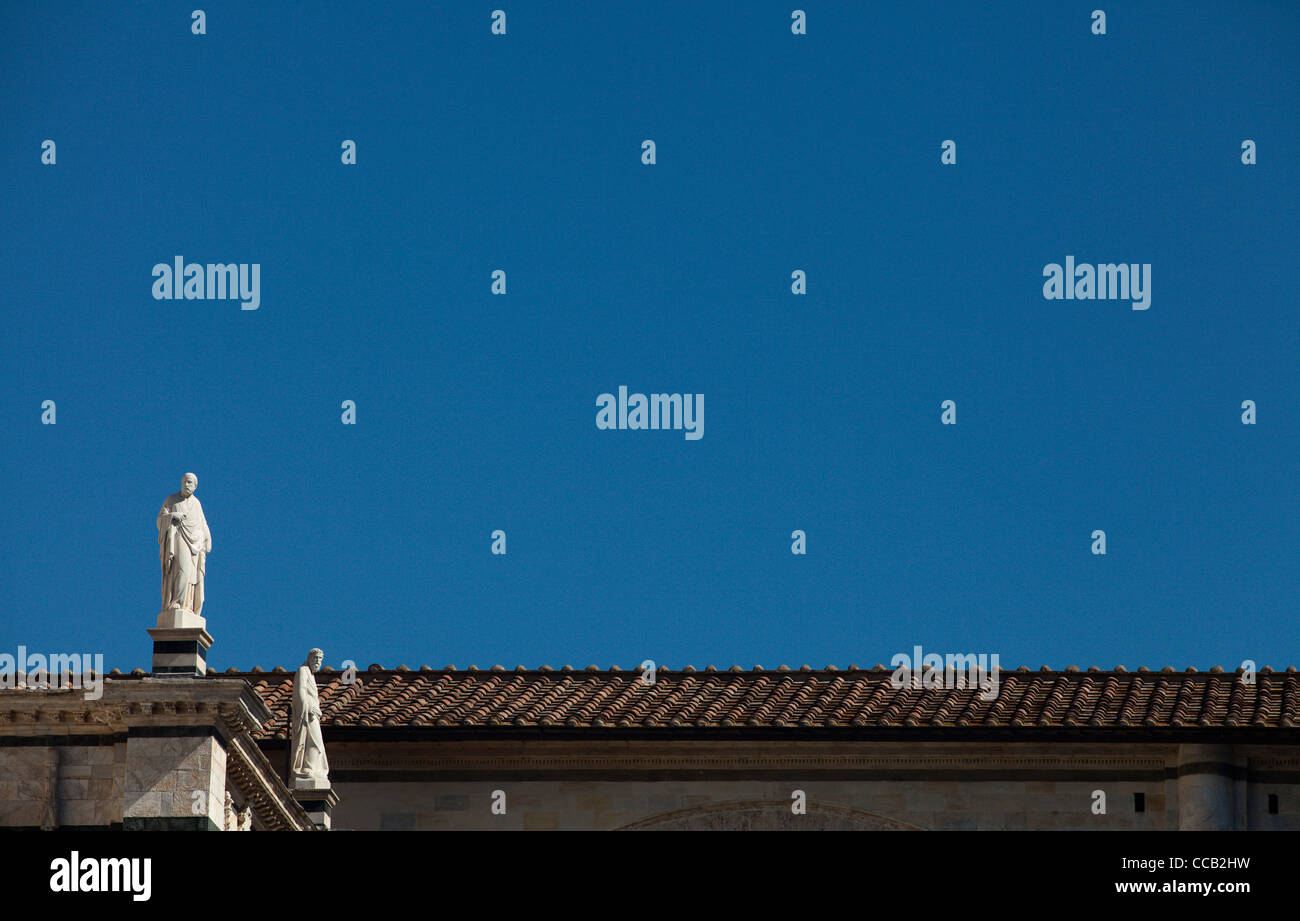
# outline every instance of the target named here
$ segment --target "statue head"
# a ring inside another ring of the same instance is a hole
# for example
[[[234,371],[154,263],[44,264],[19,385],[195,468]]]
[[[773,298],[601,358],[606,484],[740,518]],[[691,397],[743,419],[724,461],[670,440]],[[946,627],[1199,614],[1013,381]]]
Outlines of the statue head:
[[[314,648],[309,651],[306,664],[308,665],[310,670],[314,673],[319,671],[323,663],[323,651],[318,648]]]
[[[195,474],[188,472],[183,475],[181,493],[185,498],[189,498],[197,490],[197,478]]]

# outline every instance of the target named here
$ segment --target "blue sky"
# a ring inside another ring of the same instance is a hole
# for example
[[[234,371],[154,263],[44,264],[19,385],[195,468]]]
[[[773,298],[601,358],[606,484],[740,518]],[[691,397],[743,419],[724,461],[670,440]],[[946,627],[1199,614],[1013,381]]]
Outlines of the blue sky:
[[[0,11],[0,210],[5,216],[0,262],[0,651],[103,652],[107,667],[148,667],[159,580],[154,516],[190,469],[215,540],[206,582],[212,667],[295,666],[315,644],[330,664],[583,665],[870,665],[907,650],[998,653],[1005,667],[1300,663],[1296,298],[1293,281],[1300,213],[1300,4],[1277,2],[1107,4],[1107,35],[1091,35],[1088,4],[981,3],[808,5],[808,35],[790,34],[790,3],[517,4],[507,8],[507,36],[489,34],[490,5],[334,4],[291,13],[261,3],[207,3],[207,35],[190,34],[190,5],[6,3]],[[596,429],[596,396],[618,389],[705,394],[705,435]],[[154,300],[151,268],[180,254],[189,261],[261,264],[261,308],[218,300]],[[1152,303],[1044,300],[1042,268],[1065,260],[1152,264]],[[939,425],[942,400],[958,403],[958,425]],[[940,143],[957,141],[958,164],[940,165]],[[357,166],[340,164],[342,140],[357,141]],[[808,272],[808,295],[790,293],[792,270]],[[1242,400],[1257,401],[1258,425],[1241,425]],[[789,552],[794,528],[807,531],[807,556]],[[40,164],[43,139],[56,140],[57,165]],[[1241,165],[1244,138],[1257,141],[1258,164]],[[41,401],[57,402],[57,424],[41,425]],[[1107,531],[1107,556],[1089,552],[1096,528]],[[507,532],[507,555],[488,552],[496,528]],[[489,293],[496,268],[507,271],[508,294]],[[340,424],[345,399],[357,401],[357,425]],[[639,160],[645,138],[658,145],[654,167]]]

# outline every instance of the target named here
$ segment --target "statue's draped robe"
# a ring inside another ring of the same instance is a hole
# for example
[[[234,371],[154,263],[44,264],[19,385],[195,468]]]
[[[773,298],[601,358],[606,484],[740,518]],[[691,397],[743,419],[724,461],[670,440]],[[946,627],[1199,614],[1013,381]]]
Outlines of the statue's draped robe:
[[[169,496],[164,502],[157,519],[162,575],[162,608],[165,612],[174,605],[200,616],[204,599],[204,556],[211,548],[211,537],[199,500],[193,495],[187,498],[180,492]],[[172,525],[173,514],[181,514],[185,516],[179,524]]]
[[[291,707],[292,774],[312,777],[322,780],[327,779],[329,767],[325,751],[320,723],[321,713],[316,682],[310,667],[305,664],[300,666],[295,676],[293,697]],[[315,719],[309,719],[314,714]]]

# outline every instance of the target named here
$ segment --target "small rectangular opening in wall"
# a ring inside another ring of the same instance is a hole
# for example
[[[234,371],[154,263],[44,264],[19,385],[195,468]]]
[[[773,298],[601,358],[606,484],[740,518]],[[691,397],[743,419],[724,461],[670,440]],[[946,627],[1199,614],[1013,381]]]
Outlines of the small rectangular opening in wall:
[[[1136,792],[1134,795],[1134,809],[1136,813],[1145,813],[1145,794],[1142,792]]]
[[[1279,811],[1279,798],[1277,794],[1268,794],[1268,813],[1276,815]]]

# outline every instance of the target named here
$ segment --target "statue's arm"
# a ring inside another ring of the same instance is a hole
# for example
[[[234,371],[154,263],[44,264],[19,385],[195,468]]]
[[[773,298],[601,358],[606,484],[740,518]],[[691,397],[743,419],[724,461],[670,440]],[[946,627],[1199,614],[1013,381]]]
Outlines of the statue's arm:
[[[172,519],[177,517],[184,518],[184,513],[171,508],[164,504],[160,511],[156,521],[156,526],[159,531],[160,542],[167,526],[172,523]]]
[[[301,666],[295,678],[294,694],[296,709],[309,724],[313,713],[319,713],[319,705],[315,695],[310,692],[308,685],[310,673],[305,677],[302,672],[306,671],[306,666]]]
[[[204,548],[203,552],[210,553],[212,548],[212,542],[210,530],[207,524],[205,514],[204,516],[201,504],[196,501],[198,505],[200,521],[202,522],[202,526],[204,537]]]
[[[313,679],[313,682],[307,693],[306,710],[309,716],[309,720],[313,719],[319,722],[321,717],[321,711],[318,692]]]
[[[172,541],[168,540],[170,533],[170,519],[168,510],[164,504],[159,514],[156,522],[160,559],[165,564],[170,560],[174,553],[174,549],[171,545]]]

